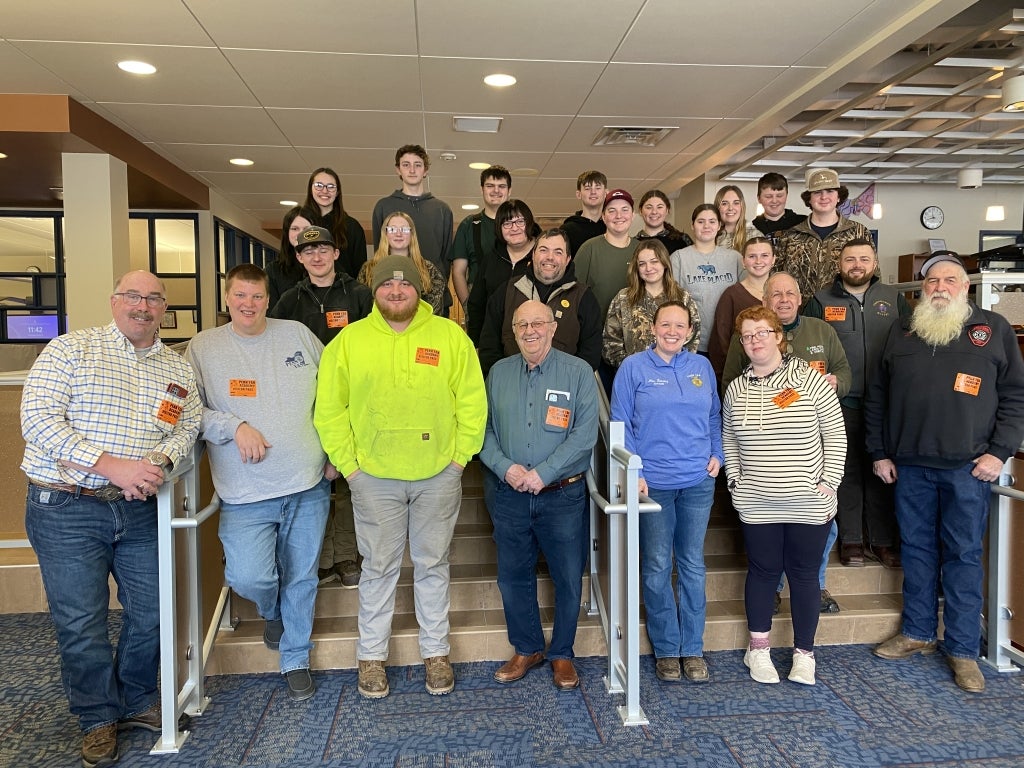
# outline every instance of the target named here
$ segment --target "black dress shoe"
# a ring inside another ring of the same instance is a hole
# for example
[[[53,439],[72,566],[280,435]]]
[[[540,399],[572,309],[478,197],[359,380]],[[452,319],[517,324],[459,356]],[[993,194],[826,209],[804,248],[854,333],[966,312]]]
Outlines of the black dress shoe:
[[[883,545],[872,545],[870,548],[870,557],[878,561],[885,567],[891,569],[897,569],[901,568],[901,560],[899,552],[891,547]]]
[[[840,546],[840,561],[843,566],[850,567],[862,567],[864,564],[864,546],[860,543],[845,543]]]

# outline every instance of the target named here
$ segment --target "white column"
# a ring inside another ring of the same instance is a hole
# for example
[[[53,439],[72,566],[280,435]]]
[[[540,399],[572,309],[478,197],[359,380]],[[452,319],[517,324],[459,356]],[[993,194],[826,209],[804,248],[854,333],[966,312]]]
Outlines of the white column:
[[[109,323],[111,316],[109,297],[115,280],[129,269],[129,243],[127,165],[117,158],[104,154],[64,153],[62,157],[64,200],[64,245],[66,280],[65,284],[69,331]]]

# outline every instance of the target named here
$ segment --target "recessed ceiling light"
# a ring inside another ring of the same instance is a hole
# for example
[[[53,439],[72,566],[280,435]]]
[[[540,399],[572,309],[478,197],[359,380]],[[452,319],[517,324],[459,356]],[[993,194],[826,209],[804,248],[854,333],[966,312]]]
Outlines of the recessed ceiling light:
[[[0,152],[0,159],[6,159],[8,156],[4,153]]]
[[[282,200],[278,203],[283,206],[294,206],[298,205],[298,202],[293,200]]]
[[[514,85],[517,81],[515,77],[507,74],[496,74],[487,75],[484,79],[485,84],[495,87],[508,87]]]
[[[479,209],[480,206],[477,204],[464,204],[461,206],[462,210],[470,211]]]
[[[234,158],[229,161],[232,165],[241,166],[252,166],[255,162],[251,160],[246,158]]]
[[[540,173],[538,169],[530,168],[520,168],[514,169],[510,173],[514,176],[536,176]]]
[[[141,61],[126,60],[118,62],[117,66],[122,70],[131,74],[144,75],[149,75],[154,74],[157,70],[155,66]]]
[[[484,162],[474,162],[469,164],[469,168],[475,170],[484,170],[492,166],[491,164]]]

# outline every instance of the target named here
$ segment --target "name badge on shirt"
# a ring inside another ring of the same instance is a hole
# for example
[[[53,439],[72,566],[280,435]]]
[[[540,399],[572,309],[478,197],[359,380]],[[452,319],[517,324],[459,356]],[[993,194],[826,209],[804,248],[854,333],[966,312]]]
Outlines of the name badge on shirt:
[[[430,365],[436,367],[439,365],[439,360],[440,352],[436,349],[419,347],[416,351],[415,360],[416,364],[421,364]]]
[[[847,314],[847,307],[843,306],[828,306],[824,308],[824,320],[830,322],[842,322],[846,320]]]
[[[982,379],[979,377],[963,373],[957,373],[954,384],[954,391],[960,392],[966,394],[977,397],[980,391]]]
[[[822,375],[826,375],[826,365],[825,361],[819,360],[813,360],[808,362],[809,367],[817,371]]]
[[[571,413],[570,409],[550,405],[548,407],[545,422],[548,426],[558,427],[564,429],[568,429]]]
[[[328,328],[343,328],[347,326],[348,322],[348,312],[344,310],[339,310],[335,311],[329,311],[325,313],[326,320]]]
[[[791,405],[800,399],[800,394],[791,388],[786,388],[772,399],[775,404],[781,409],[783,409]]]
[[[229,382],[229,396],[234,397],[242,397],[253,398],[257,396],[257,385],[256,380],[248,379],[231,379]]]
[[[183,402],[189,393],[187,389],[175,383],[168,384],[165,398],[161,401],[157,415],[158,420],[170,426],[176,426],[183,411]]]

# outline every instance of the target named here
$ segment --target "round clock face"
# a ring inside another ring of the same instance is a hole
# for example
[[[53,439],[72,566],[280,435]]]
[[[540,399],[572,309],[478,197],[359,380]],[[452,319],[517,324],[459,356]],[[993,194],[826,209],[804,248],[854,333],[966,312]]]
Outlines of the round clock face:
[[[938,206],[932,205],[923,209],[920,216],[921,224],[926,228],[932,230],[939,228],[942,224],[944,220],[944,214],[942,209]]]

